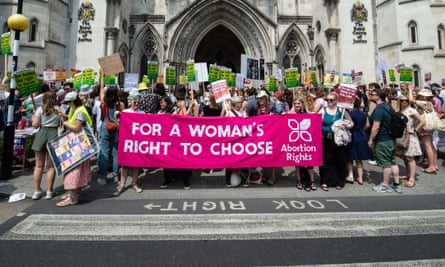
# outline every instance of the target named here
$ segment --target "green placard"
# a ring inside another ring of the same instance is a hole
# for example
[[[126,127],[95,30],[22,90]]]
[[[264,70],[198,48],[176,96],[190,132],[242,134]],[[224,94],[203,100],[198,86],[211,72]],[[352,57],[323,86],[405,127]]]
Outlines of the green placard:
[[[311,70],[311,81],[314,87],[318,87],[317,74],[315,70]],[[351,78],[351,82],[352,84],[352,80]]]
[[[142,79],[142,82],[148,85],[150,84],[150,83],[149,79],[147,75],[144,75]]]
[[[229,78],[228,76],[227,82],[229,87],[235,87],[236,83],[236,74],[234,73],[230,73]]]
[[[394,69],[390,69],[388,70],[389,76],[389,80],[392,82],[396,82],[395,70]]]
[[[188,82],[192,82],[196,81],[195,72],[195,65],[194,61],[188,61],[187,64],[187,69],[186,67]]]
[[[158,64],[157,62],[149,61],[148,63],[148,67],[147,71],[148,79],[153,80],[157,79],[158,73]],[[149,84],[148,82],[147,84]]]
[[[81,74],[82,74],[82,82],[81,80],[82,85],[88,85],[93,86],[95,82],[94,69],[92,68],[87,68],[83,70]]]
[[[116,84],[116,78],[114,74],[107,76],[104,77],[104,84],[107,85],[112,85]]]
[[[11,33],[9,32],[5,33],[3,33],[1,37],[2,37],[2,43],[1,45],[2,55],[7,55],[11,53]]]
[[[268,90],[274,92],[278,90],[278,79],[274,77],[270,77],[269,80],[268,86]]]
[[[176,71],[175,67],[167,67],[166,70],[166,84],[169,85],[175,85],[176,83]]]
[[[214,82],[218,80],[219,80],[220,70],[218,66],[214,65],[210,65],[209,72],[209,82]]]
[[[290,68],[292,69],[286,69],[285,72],[285,76],[286,86],[287,88],[291,88],[299,86],[299,76],[298,69],[294,68]]]
[[[14,76],[16,83],[17,88],[19,91],[21,96],[26,96],[30,95],[35,92],[39,92],[40,90],[40,82],[37,77],[36,73],[34,69],[23,69],[25,70],[17,71]]]
[[[82,73],[78,73],[74,75],[73,80],[73,89],[80,89],[80,88],[82,84]]]
[[[411,68],[401,68],[400,71],[400,82],[412,82],[413,80],[413,69]]]

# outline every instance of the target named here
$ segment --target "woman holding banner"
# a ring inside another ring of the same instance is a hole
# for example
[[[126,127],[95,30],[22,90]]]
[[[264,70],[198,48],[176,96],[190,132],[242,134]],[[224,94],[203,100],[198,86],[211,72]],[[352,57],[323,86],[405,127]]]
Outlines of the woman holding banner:
[[[113,194],[113,196],[119,196],[126,188],[127,177],[129,170],[132,172],[132,187],[135,192],[140,193],[143,191],[137,184],[141,168],[138,167],[134,168],[122,166],[121,173],[121,177],[118,186],[116,190]],[[138,89],[132,89],[129,94],[128,99],[130,103],[130,108],[124,110],[121,112],[144,113],[146,113],[139,109],[140,97]],[[120,116],[119,112],[116,110],[115,117],[116,121],[118,121]]]
[[[37,109],[32,122],[32,127],[39,128],[38,132],[35,135],[32,146],[32,150],[34,150],[35,156],[35,166],[33,176],[35,191],[32,196],[33,201],[41,198],[43,193],[41,187],[42,176],[45,163],[46,161],[47,169],[47,190],[45,199],[52,199],[54,196],[54,190],[55,170],[52,162],[48,155],[46,147],[47,143],[58,136],[58,128],[61,122],[59,114],[61,112],[57,104],[57,98],[54,92],[49,91],[44,93],[43,98],[43,105]]]
[[[87,159],[75,168],[65,174],[63,183],[65,190],[69,190],[69,193],[62,196],[62,200],[56,204],[59,207],[64,207],[77,204],[81,189],[87,186],[91,181],[90,159]],[[68,120],[63,122],[65,128],[74,132],[80,132],[85,127],[90,127],[92,124],[92,120],[83,104],[81,99],[78,96],[76,92],[70,92],[65,97],[64,101],[69,104],[70,110]]]

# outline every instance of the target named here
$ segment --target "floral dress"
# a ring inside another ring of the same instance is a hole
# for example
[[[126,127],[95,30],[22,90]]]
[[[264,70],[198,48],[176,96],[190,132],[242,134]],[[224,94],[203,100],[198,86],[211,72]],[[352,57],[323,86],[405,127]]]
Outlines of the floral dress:
[[[422,151],[420,145],[419,139],[416,133],[414,133],[409,135],[409,144],[407,149],[400,151],[404,156],[408,156],[412,157],[416,156],[420,156],[422,155]],[[414,127],[415,120],[413,119],[413,115],[418,113],[416,109],[411,107],[407,107],[402,113],[406,116],[408,117],[407,129],[410,129]]]

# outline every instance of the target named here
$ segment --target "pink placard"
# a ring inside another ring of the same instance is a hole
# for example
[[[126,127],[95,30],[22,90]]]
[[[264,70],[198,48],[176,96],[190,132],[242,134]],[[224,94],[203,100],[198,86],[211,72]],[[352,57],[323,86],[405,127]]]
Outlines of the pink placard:
[[[208,117],[194,117],[174,115],[159,115],[128,113],[122,113],[119,132],[118,161],[120,165],[132,167],[149,167],[197,169],[202,168],[238,168],[261,167],[300,166],[322,166],[322,145],[321,116],[313,114],[266,115],[249,118]]]

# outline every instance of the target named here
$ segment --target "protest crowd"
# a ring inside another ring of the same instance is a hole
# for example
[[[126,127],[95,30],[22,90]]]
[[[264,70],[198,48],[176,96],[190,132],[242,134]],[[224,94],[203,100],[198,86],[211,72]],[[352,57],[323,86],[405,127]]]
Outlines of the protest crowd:
[[[126,112],[167,116],[240,117],[269,116],[273,118],[270,114],[316,114],[321,116],[322,126],[323,165],[319,166],[295,166],[295,190],[342,190],[346,184],[364,184],[364,161],[382,168],[383,182],[371,189],[377,192],[402,192],[402,186],[408,190],[416,185],[416,166],[421,165],[423,173],[436,174],[439,170],[437,161],[440,126],[430,127],[430,113],[434,113],[438,120],[444,113],[444,100],[440,95],[441,87],[434,82],[423,88],[415,88],[412,83],[401,83],[399,88],[394,84],[382,86],[378,83],[358,86],[352,104],[353,108],[347,109],[338,106],[338,85],[331,88],[315,87],[299,87],[288,89],[282,83],[276,91],[267,90],[263,85],[258,88],[230,89],[231,98],[218,102],[210,84],[204,84],[202,90],[192,90],[183,85],[167,90],[162,83],[148,85],[143,82],[131,90],[124,90],[115,85],[104,86],[97,84],[93,86],[84,85],[75,91],[72,83],[66,81],[61,89],[52,88],[46,84],[42,84],[40,92],[25,98],[15,95],[15,109],[14,120],[17,129],[31,126],[37,129],[32,146],[35,157],[34,176],[35,192],[31,199],[51,199],[55,196],[53,187],[56,176],[53,164],[48,156],[46,144],[59,135],[60,124],[67,131],[77,132],[88,126],[93,130],[100,148],[96,166],[91,165],[89,159],[64,174],[64,188],[69,192],[63,195],[57,205],[63,207],[77,204],[81,191],[91,183],[91,171],[98,171],[97,183],[103,186],[110,183],[116,183],[116,190],[112,195],[117,197],[129,187],[136,192],[142,192],[138,179],[144,175],[149,175],[150,168],[118,165],[119,117]],[[258,168],[225,168],[225,186],[230,187],[249,187],[250,183],[262,183],[272,186],[278,181],[277,167],[256,166]],[[191,188],[190,180],[192,169],[176,169],[163,168],[164,182],[158,186],[166,190],[174,180],[181,179],[186,190]],[[392,111],[403,114],[406,121],[402,127],[403,135],[395,138],[390,126],[396,124]],[[7,117],[8,92],[8,84],[3,80],[6,94],[2,104],[2,129]],[[44,189],[40,186],[45,167],[48,188]],[[396,157],[403,159],[403,174],[396,162]],[[129,174],[131,178],[130,186],[126,185]],[[193,169],[201,169],[198,161]],[[208,173],[214,170],[204,169]]]

